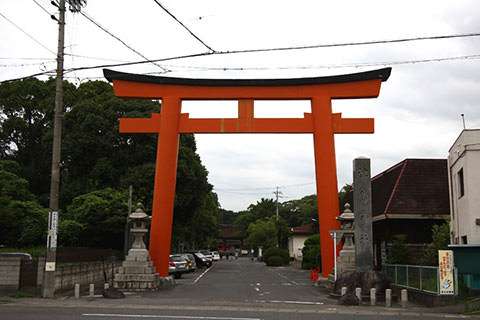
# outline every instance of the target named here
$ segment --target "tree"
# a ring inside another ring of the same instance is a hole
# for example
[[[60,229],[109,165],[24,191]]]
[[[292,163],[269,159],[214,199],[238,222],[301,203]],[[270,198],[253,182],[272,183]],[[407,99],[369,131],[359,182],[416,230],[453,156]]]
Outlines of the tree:
[[[127,192],[108,188],[92,192],[74,198],[72,203],[67,209],[66,220],[73,220],[82,225],[75,227],[81,229],[81,234],[82,244],[89,247],[108,248],[112,248],[119,249],[123,248],[124,227],[128,211],[127,196]],[[60,230],[68,230],[65,225]],[[61,237],[67,236],[62,233]]]
[[[246,247],[255,248],[261,246],[265,249],[276,246],[277,244],[278,232],[276,224],[276,220],[274,216],[266,218],[260,219],[250,224],[247,231],[248,237],[244,241]]]
[[[0,222],[0,243],[10,247],[19,247],[40,245],[44,243],[46,236],[48,210],[44,208],[37,202],[35,196],[28,190],[29,182],[15,174],[21,171],[19,164],[14,161],[0,159]]]
[[[426,249],[426,253],[427,263],[430,265],[438,265],[438,250],[448,250],[448,246],[450,243],[450,222],[448,219],[446,222],[440,225],[434,225],[432,228],[432,242],[428,245]]]
[[[269,199],[261,198],[262,199],[255,204],[251,204],[246,211],[240,212],[237,217],[234,223],[235,227],[240,230],[240,235],[246,237],[248,232],[248,229],[251,223],[255,222],[260,219],[270,217],[276,214],[276,204],[273,199]]]
[[[18,175],[28,180],[32,191],[44,206],[48,206],[48,200],[50,181],[53,118],[55,93],[55,80],[41,81],[35,78],[29,78],[22,80],[0,83],[0,90],[0,145],[0,156],[5,159],[14,160],[19,163],[21,170]],[[65,95],[64,100],[65,110],[69,108],[74,100],[74,86],[65,81],[64,86]]]
[[[346,194],[352,190],[353,188],[352,184],[345,184],[340,190],[338,193],[339,199],[340,200],[342,200]]]
[[[302,269],[308,269],[312,268],[317,269],[319,266],[321,269],[321,257],[320,238],[320,234],[314,234],[305,240],[303,249],[302,250]]]
[[[405,244],[406,236],[405,234],[398,234],[393,236],[392,243],[388,254],[387,261],[388,264],[408,264],[410,261],[411,249]]]

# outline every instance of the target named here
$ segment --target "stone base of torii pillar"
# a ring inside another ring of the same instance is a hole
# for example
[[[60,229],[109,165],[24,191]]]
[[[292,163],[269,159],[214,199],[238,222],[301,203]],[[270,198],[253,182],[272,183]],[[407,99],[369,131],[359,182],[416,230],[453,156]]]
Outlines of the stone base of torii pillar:
[[[148,217],[141,208],[141,204],[137,204],[137,210],[128,217],[134,222],[131,231],[135,238],[131,248],[114,278],[114,287],[123,291],[138,291],[157,290],[162,286],[175,285],[174,277],[160,277],[152,263],[147,249],[143,240],[143,236],[147,233],[146,224]]]

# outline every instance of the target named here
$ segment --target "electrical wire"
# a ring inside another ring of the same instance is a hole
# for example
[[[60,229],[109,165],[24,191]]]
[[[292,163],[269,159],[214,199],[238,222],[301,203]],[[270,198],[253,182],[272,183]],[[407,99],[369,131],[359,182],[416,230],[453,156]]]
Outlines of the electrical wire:
[[[160,7],[169,15],[178,23],[185,29],[197,40],[211,52],[212,53],[217,51],[214,50],[203,41],[196,35],[187,27],[178,19],[164,6],[157,0],[154,0],[155,3]]]
[[[52,14],[41,5],[35,0],[31,0],[36,4],[38,5],[36,6],[38,6],[50,16],[52,16]]]
[[[101,25],[91,17],[83,11],[79,12],[88,20],[115,39],[121,43],[126,47],[144,59],[145,59],[146,62],[151,63],[157,66],[163,70],[164,72],[168,72],[169,70],[154,62],[157,62],[155,61],[150,59],[145,56],[126,43],[118,37]]]
[[[0,16],[1,16],[10,23],[31,39],[48,51],[52,53],[53,55],[57,56],[57,54],[53,51],[37,40],[32,36],[25,31],[9,19],[3,14],[0,11]]]

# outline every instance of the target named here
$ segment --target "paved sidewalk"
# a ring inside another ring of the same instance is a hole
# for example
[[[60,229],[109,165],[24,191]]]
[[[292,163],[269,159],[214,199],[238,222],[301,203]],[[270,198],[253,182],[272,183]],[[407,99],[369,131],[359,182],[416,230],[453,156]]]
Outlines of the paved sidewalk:
[[[0,306],[41,306],[50,307],[54,306],[67,308],[84,307],[97,308],[134,309],[183,310],[213,310],[232,311],[281,312],[323,314],[346,314],[400,316],[417,316],[436,318],[480,318],[480,314],[466,315],[461,314],[465,309],[463,304],[432,308],[426,307],[410,302],[407,308],[402,308],[396,303],[390,308],[385,307],[382,301],[378,301],[376,306],[370,306],[367,301],[358,306],[341,306],[336,304],[336,300],[330,297],[327,288],[316,288],[317,296],[309,302],[293,301],[256,300],[231,301],[186,298],[181,299],[169,297],[168,290],[175,290],[165,288],[157,292],[144,292],[126,293],[124,299],[107,299],[102,296],[100,290],[96,290],[96,295],[92,297],[85,296],[85,291],[79,299],[75,298],[73,290],[56,294],[54,299],[43,299],[39,297],[14,298],[0,294]],[[291,268],[302,273],[308,279],[310,271],[302,270],[296,265],[292,265]]]

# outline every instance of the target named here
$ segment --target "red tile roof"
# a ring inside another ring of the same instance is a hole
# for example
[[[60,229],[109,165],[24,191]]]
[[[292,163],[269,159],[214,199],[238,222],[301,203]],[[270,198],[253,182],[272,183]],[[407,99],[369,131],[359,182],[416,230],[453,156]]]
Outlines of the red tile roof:
[[[446,159],[406,159],[372,178],[372,216],[395,214],[410,214],[423,216],[434,215],[448,215],[450,211],[449,204],[448,172]],[[348,202],[353,206],[353,192],[349,192],[340,203],[340,207],[343,212],[344,203]]]
[[[313,233],[311,224],[304,224],[306,225],[297,226],[292,228],[292,231],[293,235],[312,235]]]

